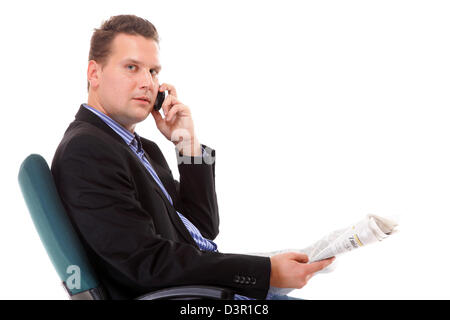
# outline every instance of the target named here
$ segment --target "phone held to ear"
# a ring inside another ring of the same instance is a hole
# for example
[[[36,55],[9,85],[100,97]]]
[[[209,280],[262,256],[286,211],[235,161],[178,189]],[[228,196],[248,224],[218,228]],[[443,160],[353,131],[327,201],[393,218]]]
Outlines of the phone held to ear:
[[[153,109],[157,111],[159,111],[161,108],[164,101],[166,95],[165,91],[158,91],[158,92]]]

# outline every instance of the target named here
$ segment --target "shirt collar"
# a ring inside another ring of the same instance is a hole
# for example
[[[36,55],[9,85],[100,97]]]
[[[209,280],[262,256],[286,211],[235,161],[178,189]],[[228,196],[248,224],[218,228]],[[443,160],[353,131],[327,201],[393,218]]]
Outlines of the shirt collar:
[[[117,122],[102,112],[86,104],[82,104],[83,107],[89,110],[99,117],[103,121],[112,129],[130,146],[134,146],[138,151],[142,149],[142,145],[141,140],[139,136],[136,132],[133,134],[127,130]]]

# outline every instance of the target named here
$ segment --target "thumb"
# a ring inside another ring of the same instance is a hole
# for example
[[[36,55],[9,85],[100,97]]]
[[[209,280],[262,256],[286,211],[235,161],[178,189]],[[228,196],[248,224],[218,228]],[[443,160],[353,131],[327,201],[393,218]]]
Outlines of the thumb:
[[[161,115],[159,111],[153,110],[152,109],[151,113],[157,125],[162,124],[160,123],[165,121],[164,120]]]
[[[313,262],[308,265],[309,271],[310,272],[314,273],[319,271],[325,268],[331,264],[335,259],[335,257],[331,257],[333,258],[330,258],[314,262]]]
[[[157,118],[162,119],[162,117],[159,110],[158,111],[154,109],[152,109],[151,112],[156,121]]]
[[[307,263],[309,260],[308,256],[306,254],[297,252],[292,252],[291,251],[290,256],[291,259],[301,263]]]

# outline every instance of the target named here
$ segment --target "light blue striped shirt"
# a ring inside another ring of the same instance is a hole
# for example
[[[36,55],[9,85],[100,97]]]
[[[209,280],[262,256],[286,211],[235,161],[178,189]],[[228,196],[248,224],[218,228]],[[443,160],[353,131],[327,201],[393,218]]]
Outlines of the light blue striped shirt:
[[[142,146],[140,138],[137,133],[132,134],[132,133],[124,128],[114,120],[103,113],[86,104],[81,104],[87,109],[94,113],[121,137],[135,154],[152,176],[156,182],[171,204],[174,205],[171,197],[167,191],[150,163],[145,156]],[[217,245],[211,240],[204,238],[199,230],[186,218],[180,212],[176,211],[178,215],[200,249],[204,251],[213,251],[217,252]],[[253,300],[255,299],[235,294],[235,300]]]

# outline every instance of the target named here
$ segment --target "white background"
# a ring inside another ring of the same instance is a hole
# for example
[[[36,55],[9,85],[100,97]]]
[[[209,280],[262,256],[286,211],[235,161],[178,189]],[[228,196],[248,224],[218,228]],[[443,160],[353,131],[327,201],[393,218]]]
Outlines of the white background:
[[[161,36],[162,81],[176,85],[180,100],[191,108],[200,141],[217,150],[216,183],[221,219],[220,234],[216,240],[222,252],[246,253],[307,246],[330,231],[352,224],[370,213],[399,218],[400,232],[385,241],[339,257],[336,271],[312,278],[307,286],[294,292],[294,296],[311,299],[448,299],[450,286],[448,246],[450,202],[449,100],[450,74],[450,5],[445,1],[179,1],[108,1],[79,2],[23,1],[0,5],[2,122],[0,254],[0,299],[68,299],[34,228],[18,186],[17,175],[21,161],[32,152],[42,154],[50,164],[59,141],[81,104],[87,101],[86,70],[91,33],[106,19],[115,14],[136,14],[154,23]],[[137,126],[137,133],[158,143],[176,173],[175,147],[158,132],[151,117]]]

